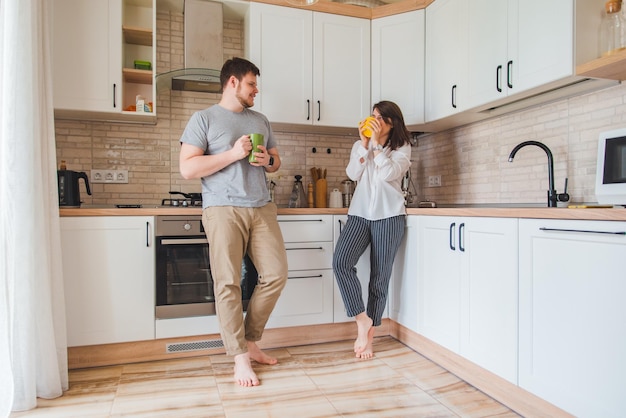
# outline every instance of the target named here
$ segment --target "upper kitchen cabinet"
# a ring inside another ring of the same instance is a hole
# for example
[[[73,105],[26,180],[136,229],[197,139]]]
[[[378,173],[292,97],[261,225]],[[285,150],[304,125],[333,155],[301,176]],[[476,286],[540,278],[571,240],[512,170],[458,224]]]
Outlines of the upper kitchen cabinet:
[[[426,8],[426,110],[427,131],[437,131],[481,120],[527,107],[609,86],[615,83],[576,75],[576,65],[594,59],[597,55],[601,5],[593,0],[556,0],[548,2],[537,0],[478,0],[467,3],[467,0],[437,0]],[[461,84],[458,80],[458,72],[466,75]]]
[[[401,14],[374,19],[371,24],[372,32],[372,105],[384,99],[393,101],[400,107],[407,125],[424,123],[424,83],[425,11],[421,9]]]
[[[106,120],[151,123],[157,122],[153,107],[150,112],[135,112],[136,96],[142,96],[146,104],[154,102],[155,92],[152,66],[156,60],[154,31],[156,18],[154,0],[111,0],[105,1],[71,0],[53,0],[53,79],[55,118]]]
[[[492,102],[498,99],[558,80],[572,75],[574,55],[573,45],[574,35],[574,5],[572,0],[556,0],[548,2],[540,0],[473,0],[468,15],[469,22],[468,29],[468,107],[473,107]]]
[[[256,98],[255,109],[261,111],[274,123],[282,123],[339,127],[356,127],[359,120],[370,113],[370,21],[366,19],[343,16],[251,2],[247,17],[246,45],[247,57],[259,67],[261,74],[259,78],[259,93]]]
[[[467,85],[467,22],[468,0],[437,0],[426,9],[426,44],[425,49],[426,63],[425,78],[426,76],[425,95],[426,109],[425,113],[426,121],[431,121],[455,114],[466,109]]]

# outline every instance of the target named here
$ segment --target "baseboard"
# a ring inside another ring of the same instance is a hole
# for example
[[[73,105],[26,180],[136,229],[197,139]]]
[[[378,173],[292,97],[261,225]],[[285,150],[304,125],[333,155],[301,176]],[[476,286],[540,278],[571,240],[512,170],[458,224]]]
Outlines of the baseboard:
[[[171,344],[192,344],[198,342],[221,340],[220,334],[208,334],[195,336],[110,344],[73,347],[68,347],[68,369],[75,369],[125,364],[168,359],[220,354],[226,353],[223,347],[200,349],[190,351],[168,352],[166,347]],[[339,341],[356,338],[356,327],[354,322],[339,323],[267,329],[258,345],[264,349],[331,342]],[[376,328],[375,336],[389,336],[390,319],[383,319],[381,326]]]

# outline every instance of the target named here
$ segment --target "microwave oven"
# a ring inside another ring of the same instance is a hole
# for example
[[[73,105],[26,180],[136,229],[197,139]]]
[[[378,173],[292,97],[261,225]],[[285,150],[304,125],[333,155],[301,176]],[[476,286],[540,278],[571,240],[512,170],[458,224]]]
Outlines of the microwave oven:
[[[596,197],[599,204],[623,205],[626,206],[626,128],[603,132],[599,135],[596,174]]]

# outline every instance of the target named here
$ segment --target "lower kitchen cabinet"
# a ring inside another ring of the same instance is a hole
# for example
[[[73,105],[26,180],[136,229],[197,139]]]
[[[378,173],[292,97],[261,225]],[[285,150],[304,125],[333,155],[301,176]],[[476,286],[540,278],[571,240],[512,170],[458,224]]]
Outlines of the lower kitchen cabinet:
[[[419,253],[419,234],[420,216],[407,216],[407,221],[404,238],[395,259],[390,288],[389,307],[389,314],[390,318],[405,327],[415,332],[419,332],[419,327],[418,317],[419,313],[418,304],[418,283],[419,261],[418,257]]]
[[[287,283],[268,321],[268,327],[282,327],[331,323],[333,319],[333,285],[332,264],[333,242],[332,215],[285,215],[277,217],[285,242],[289,270]]]
[[[155,339],[155,279],[154,218],[138,216],[60,217],[62,246],[62,255],[66,309],[68,347]]]
[[[438,216],[423,216],[419,228],[419,284],[416,295],[419,311],[417,315],[419,319],[418,327],[422,335],[484,368],[512,382],[517,384],[518,320],[518,219],[502,218],[461,218]]]
[[[624,264],[626,253],[626,222],[602,221],[581,221],[520,219],[520,319],[519,386],[533,393],[576,416],[583,417],[623,417],[626,410],[623,379],[626,374],[626,305],[623,300],[626,293],[626,278]]]

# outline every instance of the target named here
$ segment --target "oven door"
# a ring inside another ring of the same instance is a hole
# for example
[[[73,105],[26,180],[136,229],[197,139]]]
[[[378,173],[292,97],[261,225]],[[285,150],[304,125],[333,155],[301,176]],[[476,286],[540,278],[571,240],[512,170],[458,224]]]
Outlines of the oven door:
[[[210,267],[208,243],[205,236],[185,237],[156,237],[156,318],[160,319],[215,315],[215,301],[212,275]],[[245,309],[257,282],[258,276],[257,272],[247,254],[242,262],[242,275],[241,279],[242,299]]]

